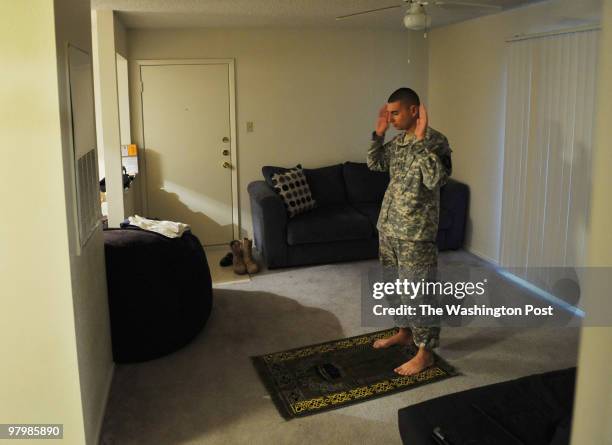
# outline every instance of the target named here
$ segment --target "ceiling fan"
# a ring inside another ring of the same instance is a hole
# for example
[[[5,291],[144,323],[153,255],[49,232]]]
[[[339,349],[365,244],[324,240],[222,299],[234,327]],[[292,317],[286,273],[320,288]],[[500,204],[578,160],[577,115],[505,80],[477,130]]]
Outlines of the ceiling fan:
[[[406,7],[406,11],[403,20],[404,25],[407,29],[414,30],[420,30],[428,28],[431,22],[431,18],[425,10],[425,6],[430,6],[448,8],[452,8],[457,7],[462,8],[467,7],[494,10],[502,10],[501,6],[483,3],[449,0],[434,0],[430,1],[410,0],[403,0],[403,4],[396,5],[361,11],[336,17],[336,21],[351,18],[357,16],[395,8]]]

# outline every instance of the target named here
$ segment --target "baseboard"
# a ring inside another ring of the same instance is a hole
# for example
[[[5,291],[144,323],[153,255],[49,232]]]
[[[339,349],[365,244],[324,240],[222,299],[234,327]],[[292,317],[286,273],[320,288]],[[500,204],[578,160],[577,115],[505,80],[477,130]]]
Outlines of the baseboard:
[[[464,250],[485,261],[491,263],[496,266],[499,266],[499,261],[488,256],[472,248],[464,247]]]
[[[95,437],[97,438],[96,444],[100,444],[102,439],[101,435],[103,423],[109,399],[115,368],[115,363],[113,362],[109,372],[105,386],[105,395],[99,417],[97,420],[96,431]]]

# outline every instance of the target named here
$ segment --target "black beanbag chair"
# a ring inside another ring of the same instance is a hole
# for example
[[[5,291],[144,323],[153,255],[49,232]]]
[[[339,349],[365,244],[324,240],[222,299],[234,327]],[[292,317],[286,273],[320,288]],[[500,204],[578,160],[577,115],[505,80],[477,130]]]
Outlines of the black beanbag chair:
[[[113,355],[115,362],[122,363],[150,360],[177,350],[195,337],[205,325],[212,309],[212,281],[205,253],[197,237],[187,230],[181,238],[168,238],[159,234],[134,228],[106,229],[104,234],[108,291]]]

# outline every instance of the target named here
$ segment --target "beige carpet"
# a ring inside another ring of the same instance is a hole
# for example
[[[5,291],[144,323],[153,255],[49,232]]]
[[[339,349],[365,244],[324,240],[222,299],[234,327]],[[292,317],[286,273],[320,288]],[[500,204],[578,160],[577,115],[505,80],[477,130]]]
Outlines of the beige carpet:
[[[438,353],[461,371],[462,375],[415,389],[322,414],[286,421],[281,418],[252,367],[249,356],[262,354],[374,331],[360,326],[360,282],[362,274],[376,263],[367,261],[262,272],[247,282],[226,285],[215,289],[213,313],[205,329],[191,344],[171,355],[147,363],[117,366],[101,435],[103,445],[156,444],[344,444],[401,444],[397,423],[397,412],[400,408],[449,393],[532,374],[576,365],[578,329],[447,328],[443,330]],[[476,258],[462,251],[441,254],[441,262],[475,262]]]

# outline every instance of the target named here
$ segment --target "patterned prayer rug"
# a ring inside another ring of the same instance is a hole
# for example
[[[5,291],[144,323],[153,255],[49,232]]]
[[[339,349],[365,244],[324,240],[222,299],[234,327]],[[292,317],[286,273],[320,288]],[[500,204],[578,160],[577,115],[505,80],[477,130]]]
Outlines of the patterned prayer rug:
[[[414,376],[400,376],[392,370],[407,361],[416,353],[416,348],[396,345],[386,349],[375,349],[371,346],[374,340],[389,337],[398,331],[395,328],[264,355],[251,358],[259,375],[281,415],[287,420],[313,414],[388,395],[447,378],[458,374],[453,368],[437,355],[433,366]]]

